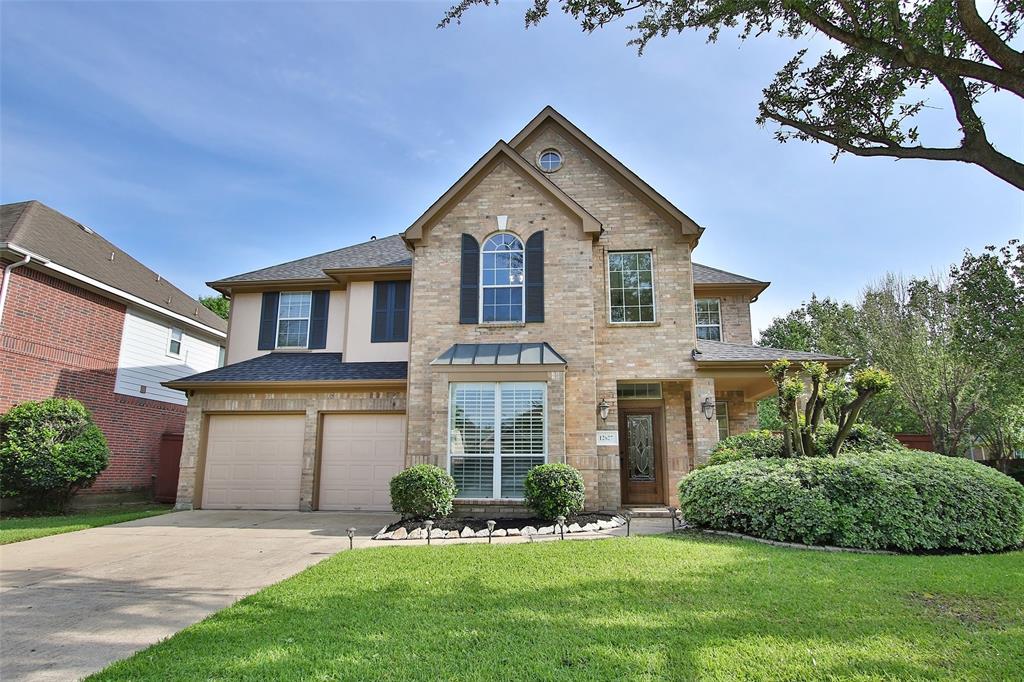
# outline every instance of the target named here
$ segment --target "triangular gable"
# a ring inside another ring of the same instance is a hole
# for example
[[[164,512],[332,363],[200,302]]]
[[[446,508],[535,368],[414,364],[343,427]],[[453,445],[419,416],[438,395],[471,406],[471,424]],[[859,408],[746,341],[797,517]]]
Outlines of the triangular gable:
[[[449,207],[469,193],[499,162],[506,161],[519,170],[537,186],[540,190],[577,219],[584,233],[600,234],[602,230],[601,223],[542,173],[530,164],[517,152],[504,141],[500,140],[483,156],[450,188],[436,201],[402,234],[408,242],[414,242],[423,238],[426,231],[446,213]]]
[[[704,229],[588,136],[580,129],[549,105],[547,106],[514,137],[509,144],[519,153],[534,139],[548,121],[555,124],[573,138],[599,162],[625,183],[626,187],[670,222],[678,225],[684,235],[693,235],[698,239]]]

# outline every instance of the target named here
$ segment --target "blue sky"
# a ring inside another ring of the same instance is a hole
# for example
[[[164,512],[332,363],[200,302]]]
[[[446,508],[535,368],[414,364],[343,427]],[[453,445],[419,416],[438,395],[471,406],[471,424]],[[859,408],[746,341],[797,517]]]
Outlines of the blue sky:
[[[36,198],[92,227],[189,292],[206,293],[203,282],[403,230],[499,138],[509,139],[546,104],[552,104],[707,229],[695,255],[697,261],[775,282],[753,309],[756,329],[815,293],[848,299],[888,270],[917,275],[945,269],[967,249],[1024,236],[1024,195],[979,169],[961,164],[843,158],[834,164],[823,145],[779,144],[753,122],[761,90],[796,48],[792,42],[773,38],[741,42],[729,36],[709,46],[695,33],[658,41],[638,58],[622,25],[587,36],[562,14],[524,31],[521,2],[474,10],[461,27],[436,30],[444,3],[106,3],[2,2],[0,113],[0,198],[5,202]],[[1001,95],[983,108],[991,137],[1006,153],[1024,158],[1024,107]],[[949,142],[948,105],[939,98],[921,128],[927,141]]]

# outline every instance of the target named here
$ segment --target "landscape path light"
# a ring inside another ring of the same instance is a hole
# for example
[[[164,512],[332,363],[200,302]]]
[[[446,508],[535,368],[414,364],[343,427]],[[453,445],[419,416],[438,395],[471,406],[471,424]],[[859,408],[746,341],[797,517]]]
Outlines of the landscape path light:
[[[431,533],[432,527],[434,523],[432,520],[427,520],[422,524],[426,531],[427,544],[430,545],[431,541]]]
[[[565,523],[566,519],[565,515],[560,515],[556,517],[556,521],[558,525],[560,532],[561,539],[564,540]]]
[[[674,532],[676,529],[676,520],[677,508],[670,506],[668,509],[671,519],[672,531]]]
[[[487,520],[488,538],[488,543],[491,544],[493,531],[496,524],[495,520]]]
[[[630,535],[630,527],[632,515],[632,511],[627,510],[623,512],[623,517],[625,521],[626,525],[627,533],[627,537],[631,536]]]
[[[357,530],[356,528],[352,527],[347,529],[347,534],[349,539],[350,549],[353,549],[354,536]]]

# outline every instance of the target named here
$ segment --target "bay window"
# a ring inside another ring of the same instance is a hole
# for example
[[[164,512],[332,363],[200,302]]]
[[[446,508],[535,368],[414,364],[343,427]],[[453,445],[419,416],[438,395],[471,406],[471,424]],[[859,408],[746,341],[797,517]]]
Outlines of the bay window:
[[[450,384],[448,456],[450,472],[455,480],[460,498],[486,498],[519,499],[524,496],[523,485],[527,473],[532,467],[545,463],[547,454],[546,385],[540,382],[502,382],[496,383],[471,382]]]

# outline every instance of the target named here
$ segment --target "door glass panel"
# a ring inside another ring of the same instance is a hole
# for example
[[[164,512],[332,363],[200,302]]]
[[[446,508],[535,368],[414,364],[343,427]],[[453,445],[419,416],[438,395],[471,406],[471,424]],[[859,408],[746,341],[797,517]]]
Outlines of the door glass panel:
[[[653,435],[653,416],[648,414],[627,415],[628,459],[628,465],[629,477],[631,481],[648,482],[655,480],[655,465]]]

